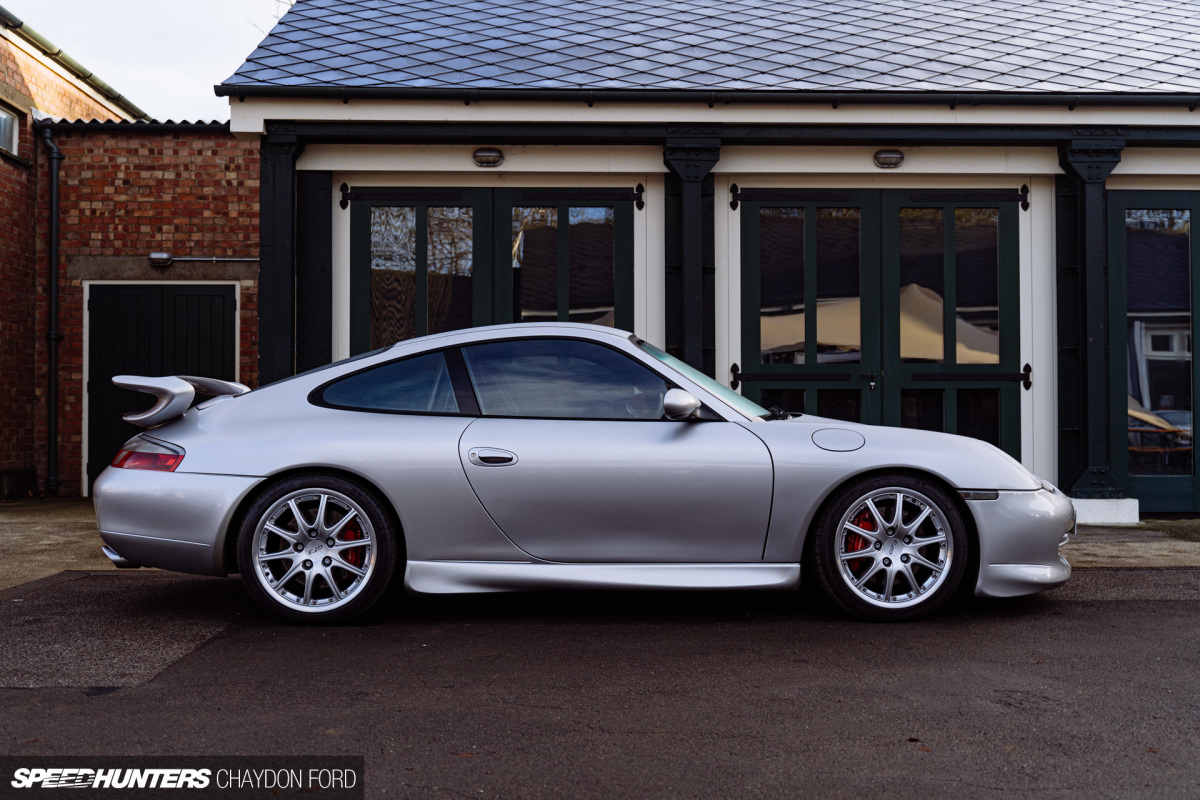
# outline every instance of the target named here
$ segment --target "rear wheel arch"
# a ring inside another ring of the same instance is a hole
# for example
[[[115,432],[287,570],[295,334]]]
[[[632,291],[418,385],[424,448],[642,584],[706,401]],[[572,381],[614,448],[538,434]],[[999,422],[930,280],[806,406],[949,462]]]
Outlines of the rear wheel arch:
[[[261,496],[275,486],[293,478],[305,476],[327,476],[339,478],[355,484],[375,497],[379,504],[390,516],[397,535],[398,563],[402,565],[406,557],[406,545],[404,531],[398,512],[386,494],[373,482],[356,473],[343,469],[328,467],[300,467],[279,472],[262,481],[241,499],[224,532],[220,546],[223,556],[221,568],[227,575],[239,572],[237,548],[238,535],[248,511]]]

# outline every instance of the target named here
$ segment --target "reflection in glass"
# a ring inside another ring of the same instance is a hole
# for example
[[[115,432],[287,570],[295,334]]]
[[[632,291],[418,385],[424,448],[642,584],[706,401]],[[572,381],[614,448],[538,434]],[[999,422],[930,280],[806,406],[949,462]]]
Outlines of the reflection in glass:
[[[860,211],[856,208],[820,208],[817,212],[816,258],[818,363],[859,363],[861,354],[860,291]],[[849,417],[837,416],[841,420]]]
[[[861,402],[861,390],[855,389],[823,389],[818,391],[817,402],[818,406],[817,415],[850,422],[860,422],[862,413]]]
[[[1129,472],[1134,475],[1192,475],[1193,469],[1191,332],[1192,328],[1190,210],[1130,210],[1126,211],[1128,418]]]
[[[371,211],[370,232],[370,350],[415,337],[416,209],[411,207],[373,207]]]
[[[944,431],[944,389],[902,389],[901,394],[901,427],[935,431]]]
[[[610,207],[581,207],[569,209],[568,269],[569,275],[569,321],[615,326],[614,252],[614,210]]]
[[[982,440],[999,447],[1000,443],[1000,391],[996,389],[959,389],[957,395],[957,434]]]
[[[558,230],[557,209],[552,207],[514,207],[512,213],[512,249],[514,320],[523,322],[536,321],[553,321],[557,319],[557,277],[558,251],[557,242]]]
[[[956,208],[955,213],[956,340],[957,362],[961,364],[999,364],[999,214],[997,208]]]
[[[907,363],[940,363],[944,362],[943,281],[943,213],[941,209],[917,208],[903,208],[899,210],[900,338],[901,361]]]
[[[768,409],[777,407],[791,414],[804,414],[805,389],[779,388],[761,389],[760,405]]]
[[[473,213],[471,207],[428,208],[428,235],[427,254],[428,334],[465,328],[472,326]]]
[[[760,274],[760,347],[762,364],[805,364],[804,342],[805,336],[804,309],[804,208],[761,208],[760,214],[761,269]]]

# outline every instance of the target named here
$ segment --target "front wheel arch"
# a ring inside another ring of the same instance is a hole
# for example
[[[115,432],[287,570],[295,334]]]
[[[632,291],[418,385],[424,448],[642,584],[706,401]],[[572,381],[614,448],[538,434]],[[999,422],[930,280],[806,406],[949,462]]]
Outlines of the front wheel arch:
[[[846,476],[843,480],[831,488],[810,518],[808,526],[802,533],[804,539],[800,547],[803,584],[816,585],[816,579],[812,571],[814,564],[813,552],[816,531],[829,506],[849,484],[886,476],[900,475],[928,481],[942,489],[950,498],[964,521],[968,547],[966,568],[961,581],[959,592],[960,596],[974,593],[980,569],[980,551],[979,532],[975,516],[958,490],[942,477],[930,472],[915,468],[897,468],[882,467]]]

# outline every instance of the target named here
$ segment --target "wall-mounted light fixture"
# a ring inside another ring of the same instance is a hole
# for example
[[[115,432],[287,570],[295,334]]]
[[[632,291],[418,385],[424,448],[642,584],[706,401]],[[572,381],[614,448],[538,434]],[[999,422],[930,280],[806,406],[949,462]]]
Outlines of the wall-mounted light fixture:
[[[148,254],[148,262],[151,266],[162,269],[166,268],[177,262],[255,262],[256,258],[232,257],[174,257],[171,253],[163,251],[156,251]]]
[[[877,167],[888,169],[900,167],[904,160],[904,154],[898,150],[879,150],[874,155],[874,162]]]
[[[503,163],[504,155],[500,149],[496,148],[479,148],[474,151],[473,156],[474,163],[478,166],[483,167],[496,167]]]

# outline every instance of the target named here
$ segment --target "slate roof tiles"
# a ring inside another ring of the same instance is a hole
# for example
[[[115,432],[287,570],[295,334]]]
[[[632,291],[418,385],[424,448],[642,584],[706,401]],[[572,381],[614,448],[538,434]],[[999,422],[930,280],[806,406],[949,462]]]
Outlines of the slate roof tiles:
[[[425,88],[758,91],[1133,92],[1200,93],[1200,0],[746,0],[398,0],[298,0],[225,86],[421,87]]]

